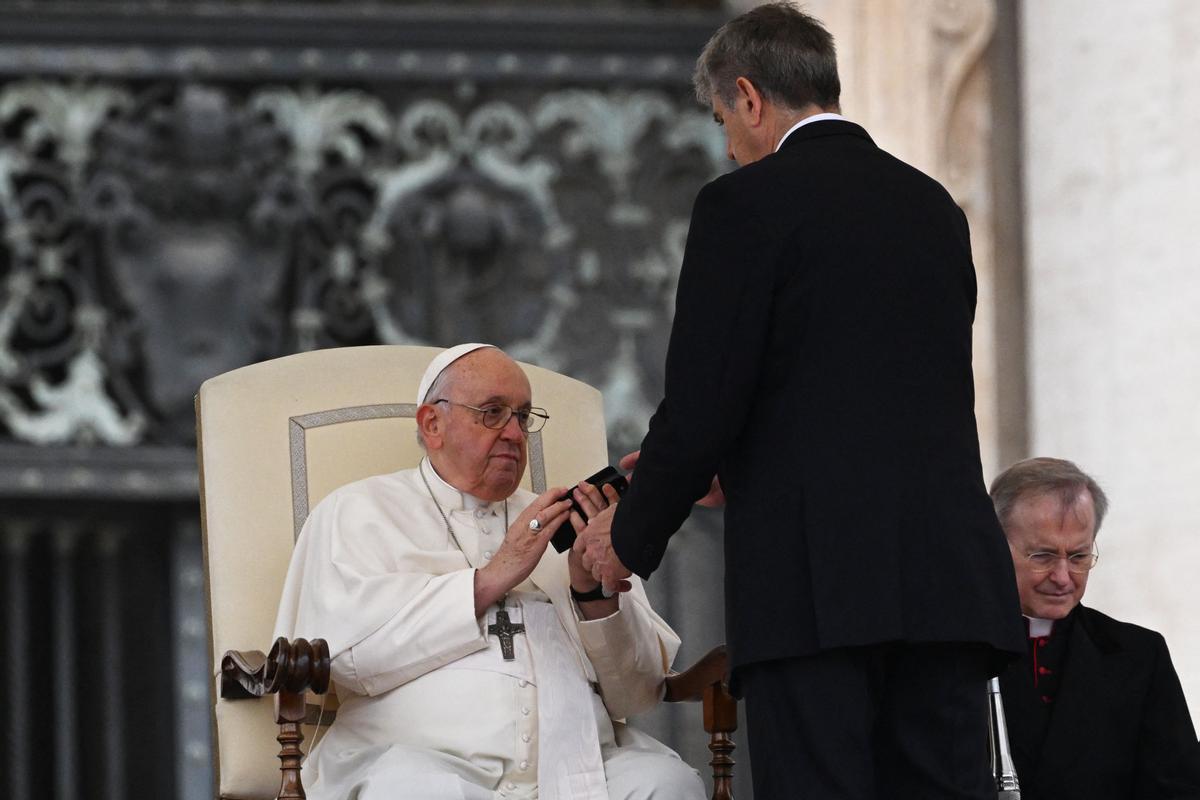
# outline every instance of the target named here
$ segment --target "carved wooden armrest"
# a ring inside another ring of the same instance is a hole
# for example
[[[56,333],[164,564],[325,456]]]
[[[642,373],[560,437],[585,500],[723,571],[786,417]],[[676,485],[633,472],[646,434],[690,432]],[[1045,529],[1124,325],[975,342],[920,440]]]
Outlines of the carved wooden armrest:
[[[221,660],[220,695],[223,699],[234,700],[265,696],[284,692],[303,695],[307,691],[322,695],[329,689],[330,659],[328,647],[324,639],[316,639],[311,642],[304,639],[288,640],[280,636],[266,656],[260,651],[227,651]]]
[[[666,686],[664,699],[668,702],[702,701],[703,707],[704,729],[710,736],[709,750],[713,753],[712,765],[714,786],[713,800],[732,800],[732,778],[734,762],[730,754],[736,748],[730,734],[737,729],[737,701],[729,692],[727,679],[728,659],[725,646],[721,645],[710,651],[693,666],[681,673],[668,675],[665,681]]]
[[[222,658],[219,690],[220,698],[227,700],[240,700],[275,695],[276,722],[280,725],[279,741],[282,778],[279,800],[302,800],[305,796],[300,776],[300,767],[303,754],[299,747],[304,737],[301,728],[306,716],[305,693],[325,694],[329,689],[330,657],[327,643],[322,639],[289,641],[281,637],[276,640],[268,655],[258,651],[227,651]]]

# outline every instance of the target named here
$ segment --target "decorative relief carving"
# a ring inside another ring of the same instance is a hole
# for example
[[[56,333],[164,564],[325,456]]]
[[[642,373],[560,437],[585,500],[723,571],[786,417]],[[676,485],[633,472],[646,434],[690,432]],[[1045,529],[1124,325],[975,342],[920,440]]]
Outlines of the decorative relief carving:
[[[995,33],[997,12],[995,0],[938,0],[930,8],[932,70],[929,89],[936,124],[931,131],[936,143],[937,174],[969,218],[978,289],[978,302],[974,330],[974,370],[976,389],[976,416],[980,434],[981,456],[985,472],[992,473],[1002,467],[999,394],[997,372],[1000,364],[1020,355],[1003,353],[997,349],[995,293],[997,265],[993,187],[992,117],[993,109],[986,54]]]
[[[206,377],[255,360],[302,349],[377,342],[442,344],[476,338],[495,340],[516,355],[609,388],[614,445],[634,444],[652,411],[691,199],[701,183],[725,167],[721,135],[682,92],[566,88],[543,93],[433,89],[416,98],[311,84],[253,89],[189,82],[140,85],[24,80],[0,86],[0,438],[35,444],[184,444],[192,434],[191,395]]]
[[[971,78],[980,69],[986,49],[994,33],[996,12],[993,0],[937,0],[930,10],[930,24],[934,33],[932,48],[933,63],[937,65],[935,83],[932,87],[937,123],[932,130],[941,139],[937,153],[947,188],[959,203],[965,206],[977,206],[988,191],[984,182],[989,173],[982,163],[985,156],[987,120],[978,118],[988,110],[987,99],[972,92]]]
[[[594,153],[615,195],[615,201],[609,210],[609,220],[617,226],[634,226],[647,224],[652,213],[648,209],[632,200],[630,183],[639,164],[635,148],[652,123],[670,120],[675,112],[672,104],[658,92],[644,91],[610,97],[594,92],[578,90],[558,93],[542,100],[533,116],[540,129],[552,128],[564,123],[570,126],[562,141],[563,151],[574,160]]]

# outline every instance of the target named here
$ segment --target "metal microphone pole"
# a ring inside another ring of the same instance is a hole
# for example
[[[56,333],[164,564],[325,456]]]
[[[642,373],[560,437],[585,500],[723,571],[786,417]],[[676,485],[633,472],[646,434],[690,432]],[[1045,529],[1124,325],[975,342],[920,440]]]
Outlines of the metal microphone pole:
[[[998,800],[1020,800],[1019,782],[1012,757],[1000,688],[999,677],[992,677],[988,683],[989,703],[989,742],[993,773],[998,793]]]

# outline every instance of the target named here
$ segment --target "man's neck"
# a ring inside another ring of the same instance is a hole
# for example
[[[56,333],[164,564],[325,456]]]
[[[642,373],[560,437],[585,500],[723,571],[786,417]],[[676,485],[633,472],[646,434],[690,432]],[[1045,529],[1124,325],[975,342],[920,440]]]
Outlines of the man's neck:
[[[825,108],[811,104],[798,111],[788,111],[779,113],[772,125],[773,142],[776,142],[775,151],[781,147],[783,143],[795,130],[804,125],[822,119],[844,119],[840,113],[840,106]]]

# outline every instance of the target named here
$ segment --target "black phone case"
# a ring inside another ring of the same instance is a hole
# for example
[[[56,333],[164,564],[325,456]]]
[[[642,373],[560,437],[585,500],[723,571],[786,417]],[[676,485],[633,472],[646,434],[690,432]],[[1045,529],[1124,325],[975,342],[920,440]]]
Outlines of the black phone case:
[[[598,488],[611,484],[618,494],[622,495],[628,487],[628,480],[612,466],[607,466],[585,480]],[[551,544],[559,554],[564,552],[572,547],[577,537],[576,531],[568,518],[554,533],[551,538]],[[569,492],[558,500],[571,499],[573,509],[586,521],[587,515]]]

